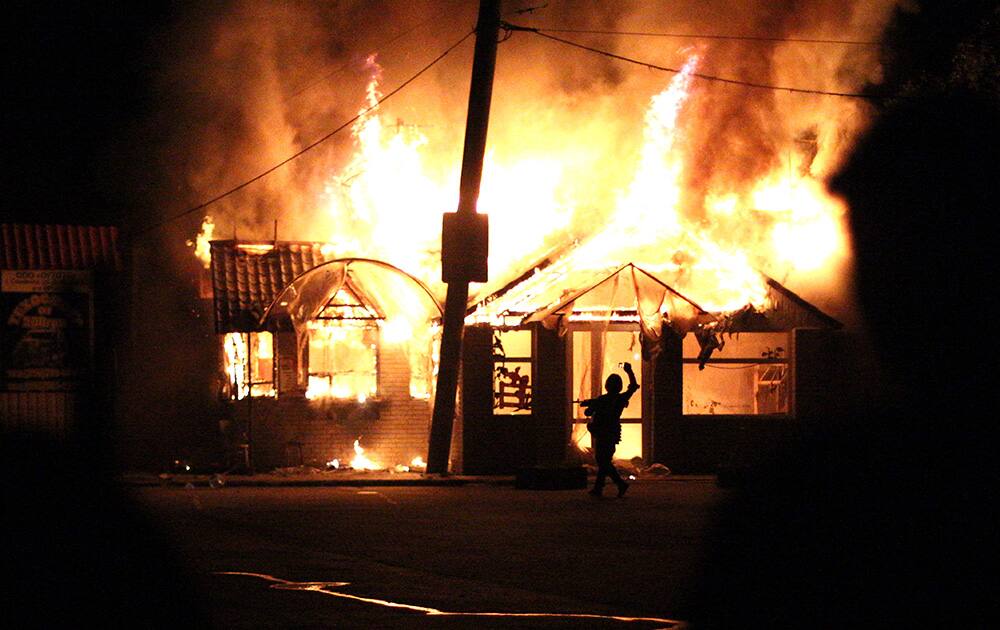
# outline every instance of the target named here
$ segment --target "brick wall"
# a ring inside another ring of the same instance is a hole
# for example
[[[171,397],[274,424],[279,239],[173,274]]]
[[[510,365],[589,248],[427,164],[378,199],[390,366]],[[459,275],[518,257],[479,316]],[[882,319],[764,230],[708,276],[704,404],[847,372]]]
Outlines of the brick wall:
[[[321,467],[335,457],[346,465],[354,455],[353,442],[359,437],[366,456],[385,467],[408,463],[417,455],[426,459],[429,430],[431,401],[422,399],[411,399],[409,392],[409,363],[402,349],[386,345],[379,350],[379,399],[363,403],[329,400],[307,400],[302,397],[287,395],[277,399],[256,399],[249,405],[246,400],[234,404],[235,417],[245,422],[252,416],[250,427],[252,437],[254,465],[259,472],[281,467],[303,464]]]

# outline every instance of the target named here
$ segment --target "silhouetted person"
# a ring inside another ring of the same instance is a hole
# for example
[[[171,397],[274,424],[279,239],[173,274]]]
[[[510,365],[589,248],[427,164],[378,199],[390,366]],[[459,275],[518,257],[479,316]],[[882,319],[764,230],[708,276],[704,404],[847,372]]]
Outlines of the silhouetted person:
[[[621,414],[628,405],[631,397],[639,388],[630,364],[626,362],[622,367],[629,378],[628,388],[622,393],[623,381],[618,374],[609,374],[605,384],[606,393],[594,398],[582,401],[581,405],[585,410],[586,415],[593,418],[587,425],[590,432],[597,466],[597,474],[595,484],[590,494],[601,497],[607,476],[618,486],[618,496],[623,497],[629,485],[622,479],[613,464],[613,457],[617,445],[621,439]]]

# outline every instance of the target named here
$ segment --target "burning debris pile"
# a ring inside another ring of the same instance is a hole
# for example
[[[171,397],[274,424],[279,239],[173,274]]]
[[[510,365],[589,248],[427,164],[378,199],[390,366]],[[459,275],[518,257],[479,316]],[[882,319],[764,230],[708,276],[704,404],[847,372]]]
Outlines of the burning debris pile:
[[[303,464],[296,466],[286,466],[275,469],[271,473],[282,476],[296,476],[325,474],[366,473],[372,472],[377,473],[400,474],[405,473],[422,473],[426,471],[426,464],[421,456],[415,456],[407,463],[399,463],[392,465],[383,464],[377,455],[370,454],[368,450],[360,445],[361,436],[353,441],[353,455],[349,458],[332,458],[323,465],[317,464]]]
[[[359,472],[372,471],[382,471],[394,473],[423,472],[426,468],[426,464],[421,456],[416,456],[407,464],[397,464],[393,466],[383,465],[366,454],[366,449],[360,446],[360,437],[353,442],[354,456],[347,462],[335,457],[326,463],[326,471],[355,471]]]

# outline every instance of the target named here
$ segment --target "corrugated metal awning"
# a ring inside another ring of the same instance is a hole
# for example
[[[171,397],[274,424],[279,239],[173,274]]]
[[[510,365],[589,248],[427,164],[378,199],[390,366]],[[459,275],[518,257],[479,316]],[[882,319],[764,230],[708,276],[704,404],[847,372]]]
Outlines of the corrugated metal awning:
[[[122,259],[118,245],[118,228],[107,226],[42,225],[34,224],[6,224],[0,224],[0,267],[10,270],[31,269],[88,269],[121,271]]]

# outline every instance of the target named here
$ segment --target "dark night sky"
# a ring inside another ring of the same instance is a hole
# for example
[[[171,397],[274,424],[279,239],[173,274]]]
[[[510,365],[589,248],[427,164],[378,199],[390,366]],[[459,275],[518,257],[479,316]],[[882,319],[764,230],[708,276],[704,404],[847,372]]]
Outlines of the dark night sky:
[[[4,220],[81,223],[120,223],[131,192],[122,184],[120,150],[131,132],[151,111],[149,80],[156,61],[150,50],[150,37],[171,19],[171,8],[163,3],[72,3],[42,2],[16,4],[6,8],[3,41],[2,169]]]

